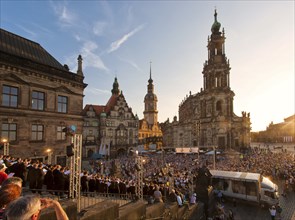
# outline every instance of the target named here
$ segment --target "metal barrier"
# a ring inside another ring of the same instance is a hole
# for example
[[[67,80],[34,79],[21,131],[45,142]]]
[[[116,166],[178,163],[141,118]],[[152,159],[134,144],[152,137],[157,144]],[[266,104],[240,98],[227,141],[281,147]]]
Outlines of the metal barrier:
[[[103,201],[107,200],[111,200],[111,201],[116,203],[119,204],[119,207],[123,206],[132,202],[135,198],[135,196],[130,194],[115,194],[107,193],[87,192],[81,192],[80,205],[81,203],[81,210],[82,210],[88,207],[96,204]]]
[[[69,199],[69,191],[60,190],[56,190],[38,189],[31,189],[24,187],[22,189],[22,194],[25,195],[34,195],[34,194],[39,196],[40,197],[44,197],[49,198],[60,201]]]

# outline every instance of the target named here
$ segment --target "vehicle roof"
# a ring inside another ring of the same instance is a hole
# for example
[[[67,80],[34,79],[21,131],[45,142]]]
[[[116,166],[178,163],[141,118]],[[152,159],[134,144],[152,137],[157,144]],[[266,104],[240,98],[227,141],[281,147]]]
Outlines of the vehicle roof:
[[[258,173],[239,172],[230,171],[214,170],[210,170],[210,171],[213,176],[214,177],[225,178],[236,179],[240,179],[238,180],[244,179],[245,181],[250,180],[260,181],[259,180],[261,175]]]

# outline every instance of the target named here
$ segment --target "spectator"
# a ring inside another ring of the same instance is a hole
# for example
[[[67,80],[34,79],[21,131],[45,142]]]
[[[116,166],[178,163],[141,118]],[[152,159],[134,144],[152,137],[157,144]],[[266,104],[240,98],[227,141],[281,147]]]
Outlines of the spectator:
[[[277,207],[273,206],[268,210],[270,211],[271,219],[274,220],[275,220],[276,214],[276,208]]]
[[[7,220],[25,220],[29,219],[36,220],[40,217],[40,212],[44,209],[49,207],[53,207],[55,211],[56,217],[57,220],[68,220],[67,214],[65,212],[58,201],[46,198],[41,198],[34,196],[23,196],[25,197],[21,197],[14,201],[10,203],[5,212],[5,216]]]
[[[22,191],[20,186],[15,184],[7,184],[1,188],[0,193],[0,219],[3,219],[3,214],[7,205],[11,202],[18,198],[21,194],[21,190]]]
[[[176,197],[179,208],[180,207],[183,205],[183,202],[179,192],[176,192]]]
[[[157,184],[155,187],[155,190],[153,194],[154,198],[154,202],[156,203],[159,202],[163,202],[161,190],[160,192],[159,187]]]
[[[12,184],[19,185],[17,186],[22,187],[22,184],[23,180],[21,178],[17,177],[11,177],[9,178],[8,178],[4,181],[2,183],[2,187],[1,185],[2,188],[6,186],[4,185]]]
[[[190,199],[190,203],[191,205],[196,204],[196,193],[193,193],[193,194]]]
[[[0,163],[0,185],[2,185],[2,182],[8,178],[8,176],[5,172],[5,171],[7,168],[5,164],[6,163],[2,163],[1,165]]]

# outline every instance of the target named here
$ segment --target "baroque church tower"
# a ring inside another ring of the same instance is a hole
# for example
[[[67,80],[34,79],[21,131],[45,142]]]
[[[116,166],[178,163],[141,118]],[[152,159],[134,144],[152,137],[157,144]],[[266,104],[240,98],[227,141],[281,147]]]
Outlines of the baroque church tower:
[[[169,120],[162,125],[164,137],[164,146],[185,147],[209,147],[216,146],[223,149],[228,149],[232,148],[239,149],[239,148],[249,146],[251,125],[250,118],[250,113],[242,112],[242,117],[238,117],[233,110],[233,102],[235,94],[230,87],[230,65],[225,53],[225,33],[223,28],[220,32],[221,25],[217,19],[217,13],[215,9],[213,26],[211,28],[211,34],[208,38],[207,48],[208,52],[208,60],[205,61],[202,72],[203,78],[203,86],[199,93],[186,95],[185,99],[179,104],[179,121],[174,120],[171,124]]]

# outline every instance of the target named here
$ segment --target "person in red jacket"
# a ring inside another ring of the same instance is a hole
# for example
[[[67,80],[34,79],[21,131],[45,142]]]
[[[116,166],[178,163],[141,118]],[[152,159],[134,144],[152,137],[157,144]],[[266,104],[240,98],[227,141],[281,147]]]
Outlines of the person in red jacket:
[[[1,164],[0,165],[0,185],[2,185],[2,182],[8,178],[8,176],[5,172],[5,171],[7,168],[5,164],[3,163]]]

